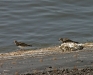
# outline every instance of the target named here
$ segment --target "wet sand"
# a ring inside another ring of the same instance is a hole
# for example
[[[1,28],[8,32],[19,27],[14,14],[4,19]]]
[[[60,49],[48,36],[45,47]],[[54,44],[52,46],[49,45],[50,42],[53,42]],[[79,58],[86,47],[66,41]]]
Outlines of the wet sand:
[[[62,52],[61,48],[60,50],[58,46],[54,46],[56,47],[41,48],[43,49],[33,50],[18,51],[7,53],[1,53],[0,56],[0,75],[20,75],[18,74],[25,75],[23,74],[28,75],[36,75],[36,74],[33,74],[34,73],[39,73],[41,74],[37,74],[37,75],[42,75],[41,73],[43,73],[44,75],[43,71],[44,73],[45,71],[45,75],[52,75],[53,73],[52,72],[54,72],[54,70],[58,70],[55,72],[59,72],[58,71],[61,73],[60,71],[62,71],[62,69],[69,69],[71,72],[73,68],[77,68],[79,71],[83,69],[81,68],[92,67],[93,67],[93,58],[92,60],[93,54],[93,48],[91,47],[87,47],[82,50],[73,51],[67,52],[69,51],[65,52]],[[53,71],[51,72],[52,74],[50,74],[50,72],[49,71]],[[47,74],[47,72],[49,72],[49,74]]]

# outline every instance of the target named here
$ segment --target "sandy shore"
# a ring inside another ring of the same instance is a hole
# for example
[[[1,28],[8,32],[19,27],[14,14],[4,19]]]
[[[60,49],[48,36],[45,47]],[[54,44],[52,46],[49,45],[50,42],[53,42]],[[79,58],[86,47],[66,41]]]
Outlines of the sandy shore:
[[[20,51],[11,52],[7,53],[1,53],[0,56],[0,75],[53,75],[53,73],[55,73],[54,75],[75,75],[71,73],[75,73],[74,71],[77,70],[77,73],[80,72],[83,74],[80,75],[84,75],[83,72],[82,73],[83,67],[86,71],[86,67],[90,67],[87,69],[91,69],[88,71],[91,75],[92,71],[93,65],[93,48],[91,47],[85,48],[82,50],[73,51],[69,52],[62,52],[62,50],[60,50],[58,46],[54,46],[56,47],[41,48],[43,49],[34,50]],[[66,73],[69,72],[69,74],[65,74],[66,71]],[[74,68],[75,70],[73,71]],[[78,74],[74,74],[77,75],[78,75]],[[65,68],[65,71],[64,70]]]

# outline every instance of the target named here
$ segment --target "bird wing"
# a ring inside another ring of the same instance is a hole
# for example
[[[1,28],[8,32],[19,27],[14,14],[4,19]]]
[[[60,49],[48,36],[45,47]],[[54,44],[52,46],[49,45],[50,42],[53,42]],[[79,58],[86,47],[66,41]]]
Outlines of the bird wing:
[[[31,46],[33,45],[29,45],[25,43],[19,42],[19,45],[26,46]]]
[[[71,40],[67,38],[65,38],[64,42],[71,42],[78,43],[78,42]]]

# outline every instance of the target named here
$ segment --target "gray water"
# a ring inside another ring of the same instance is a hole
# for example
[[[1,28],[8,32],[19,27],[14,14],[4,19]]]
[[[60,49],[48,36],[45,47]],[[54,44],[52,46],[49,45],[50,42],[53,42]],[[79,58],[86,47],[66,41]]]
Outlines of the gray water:
[[[16,40],[24,42],[32,45],[37,48],[48,47],[55,45],[59,45],[61,43],[57,40],[61,37],[66,37],[74,40],[80,42],[86,42],[87,40],[92,41],[93,41],[93,33],[92,35],[93,29],[93,1],[91,0],[54,0],[23,0],[25,1],[17,0],[6,0],[8,1],[3,0],[1,1],[0,2],[0,52],[10,52],[16,50],[17,48],[14,43],[13,41]]]

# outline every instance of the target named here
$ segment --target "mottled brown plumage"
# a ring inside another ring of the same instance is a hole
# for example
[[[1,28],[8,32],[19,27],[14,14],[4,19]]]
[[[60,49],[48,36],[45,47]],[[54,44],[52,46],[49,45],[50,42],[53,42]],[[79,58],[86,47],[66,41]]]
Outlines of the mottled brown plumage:
[[[71,39],[65,38],[60,38],[59,40],[63,42],[64,43],[73,42],[74,43],[78,43],[78,42],[70,40]]]
[[[19,42],[15,40],[14,42],[16,46],[17,46],[21,49],[26,49],[27,47],[31,47],[33,46],[22,42]]]

